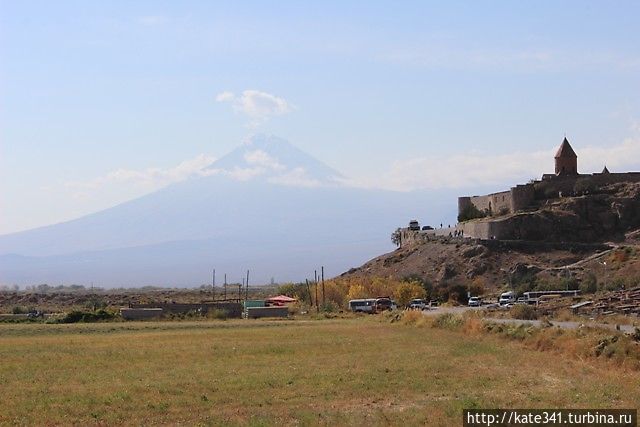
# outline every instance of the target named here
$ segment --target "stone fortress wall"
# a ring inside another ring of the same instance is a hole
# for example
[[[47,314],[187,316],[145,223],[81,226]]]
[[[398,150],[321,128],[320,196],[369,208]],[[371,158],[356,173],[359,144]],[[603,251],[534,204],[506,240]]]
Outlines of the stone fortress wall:
[[[517,212],[528,207],[534,201],[535,195],[534,187],[533,183],[514,186],[509,190],[482,196],[467,196],[458,198],[458,213],[460,214],[470,206],[473,206],[479,211],[489,216],[496,216],[510,214]]]
[[[565,176],[547,175],[543,176],[542,180],[514,187],[507,191],[483,196],[465,197],[460,197],[458,201],[459,214],[470,204],[488,216],[484,218],[462,222],[457,225],[457,229],[463,232],[465,237],[484,239],[521,239],[520,231],[523,224],[512,217],[502,217],[506,215],[521,212],[532,206],[535,201],[543,201],[547,198],[544,194],[540,194],[536,197],[536,186],[542,187],[546,195],[553,195],[552,198],[574,195],[576,184],[581,180],[588,180],[592,185],[601,186],[627,182],[640,182],[640,172],[630,172],[626,173],[604,173],[569,175]]]
[[[544,174],[541,179],[512,187],[508,190],[481,196],[466,196],[458,198],[459,223],[455,227],[438,229],[431,231],[413,231],[406,229],[401,230],[401,246],[410,245],[423,241],[449,237],[447,236],[493,240],[515,240],[530,241],[545,240],[550,230],[542,228],[542,224],[535,224],[531,211],[538,209],[546,201],[563,197],[585,195],[607,185],[629,182],[640,182],[640,172],[610,173],[606,166],[601,173],[581,174],[577,173],[577,155],[565,137],[555,156],[555,174]]]
[[[606,173],[584,174],[569,176],[544,175],[542,180],[516,186],[506,191],[480,196],[464,196],[458,198],[458,213],[460,214],[471,205],[488,217],[492,217],[515,213],[529,208],[536,199],[535,186],[541,183],[545,186],[545,192],[560,196],[572,194],[578,181],[587,179],[596,186],[601,186],[625,182],[640,182],[640,172],[630,172],[626,173]]]

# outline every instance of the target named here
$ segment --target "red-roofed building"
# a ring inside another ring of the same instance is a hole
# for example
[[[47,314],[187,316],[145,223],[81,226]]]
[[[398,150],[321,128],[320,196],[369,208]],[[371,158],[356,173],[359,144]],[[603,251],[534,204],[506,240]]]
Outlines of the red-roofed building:
[[[280,306],[295,302],[297,301],[297,299],[289,297],[285,295],[280,295],[278,296],[269,298],[265,300],[267,304],[267,305],[274,306]]]

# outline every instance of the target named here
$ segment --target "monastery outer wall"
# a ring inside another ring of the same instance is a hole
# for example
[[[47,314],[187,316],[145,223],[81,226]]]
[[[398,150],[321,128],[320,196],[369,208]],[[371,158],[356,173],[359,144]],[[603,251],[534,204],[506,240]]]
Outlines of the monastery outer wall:
[[[640,182],[640,172],[630,172],[626,173],[604,173],[588,174],[573,176],[565,176],[557,177],[553,176],[547,179],[543,179],[542,184],[546,186],[545,192],[549,193],[551,192],[556,193],[555,196],[559,193],[569,194],[573,193],[576,182],[583,180],[587,180],[598,186],[602,186],[619,183],[628,182]]]
[[[403,228],[399,230],[401,239],[400,243],[400,247],[404,247],[436,239],[436,234],[435,230],[424,230],[417,231],[411,230],[407,228]]]
[[[535,199],[535,190],[533,184],[525,184],[523,185],[517,185],[516,187],[512,187],[510,191],[511,195],[511,214],[527,208],[532,204]]]
[[[458,213],[463,212],[469,205],[473,205],[480,211],[492,216],[517,212],[527,208],[533,203],[536,197],[534,184],[529,183],[515,186],[506,191],[480,196],[458,197]],[[627,173],[612,173],[604,174],[600,173],[568,176],[556,176],[544,177],[542,181],[538,181],[536,185],[543,185],[545,194],[556,198],[560,193],[572,195],[576,182],[582,180],[588,180],[598,187],[617,183],[630,182],[640,182],[640,172],[629,172]],[[544,195],[538,195],[539,198],[544,199]]]
[[[483,196],[459,197],[458,202],[458,213],[460,213],[469,206],[473,205],[480,211],[492,216],[514,213],[531,205],[535,197],[535,192],[532,184],[525,184],[510,188],[510,190],[491,194]]]
[[[514,220],[512,216],[508,218],[489,218],[470,221],[458,224],[458,229],[463,231],[464,238],[465,237],[490,240],[494,239],[501,240],[517,240],[521,238],[518,226],[519,222]]]
[[[490,215],[495,215],[501,213],[507,213],[511,212],[512,202],[512,198],[511,191],[502,191],[504,192],[495,193],[483,196],[473,196],[469,198],[470,203],[482,212],[488,213]]]

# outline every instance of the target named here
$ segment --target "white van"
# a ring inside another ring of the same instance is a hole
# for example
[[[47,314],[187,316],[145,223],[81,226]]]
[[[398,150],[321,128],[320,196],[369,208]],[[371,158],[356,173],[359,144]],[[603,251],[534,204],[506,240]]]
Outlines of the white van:
[[[499,304],[502,305],[511,304],[515,303],[516,299],[516,295],[513,291],[509,291],[501,294],[499,300]]]

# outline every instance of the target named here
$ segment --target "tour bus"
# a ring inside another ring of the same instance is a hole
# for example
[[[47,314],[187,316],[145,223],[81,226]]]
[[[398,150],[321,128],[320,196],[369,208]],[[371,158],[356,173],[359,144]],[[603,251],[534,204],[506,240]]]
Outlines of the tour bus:
[[[352,312],[375,313],[376,311],[376,298],[370,298],[368,299],[355,299],[349,301],[349,308]]]

